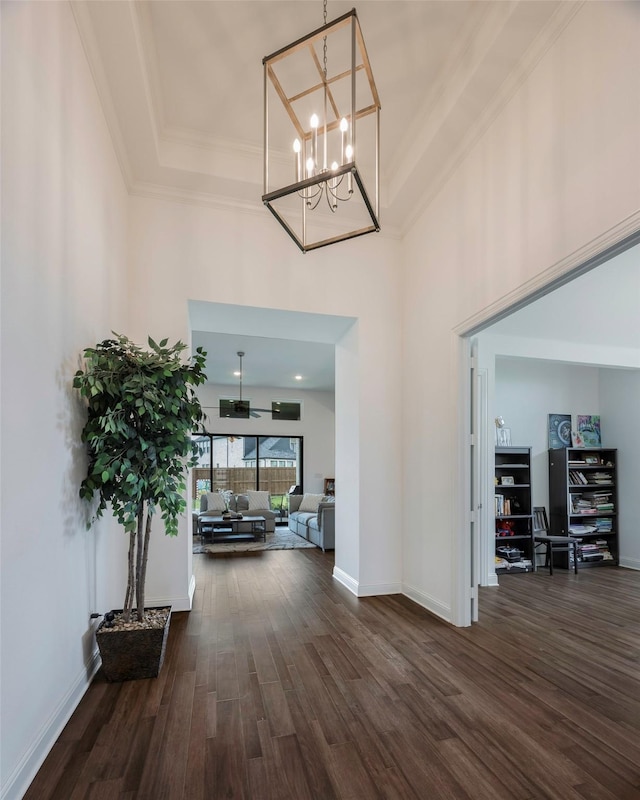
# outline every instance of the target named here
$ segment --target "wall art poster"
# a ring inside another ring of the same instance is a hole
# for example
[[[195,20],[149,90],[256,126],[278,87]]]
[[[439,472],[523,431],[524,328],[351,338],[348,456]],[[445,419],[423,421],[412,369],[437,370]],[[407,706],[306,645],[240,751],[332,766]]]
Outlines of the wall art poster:
[[[548,414],[548,436],[550,449],[559,449],[571,446],[572,442],[571,435],[571,414]]]
[[[601,447],[600,415],[577,415],[577,428],[582,438],[585,447]]]

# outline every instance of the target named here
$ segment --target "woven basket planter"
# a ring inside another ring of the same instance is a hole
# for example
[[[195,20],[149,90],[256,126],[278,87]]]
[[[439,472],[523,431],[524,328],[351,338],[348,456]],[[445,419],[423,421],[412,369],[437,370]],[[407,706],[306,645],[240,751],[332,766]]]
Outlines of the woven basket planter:
[[[163,628],[119,630],[105,629],[105,621],[101,622],[96,632],[96,639],[102,660],[102,668],[108,681],[117,682],[157,677],[163,664],[171,616],[171,608]],[[115,610],[116,615],[122,610]]]

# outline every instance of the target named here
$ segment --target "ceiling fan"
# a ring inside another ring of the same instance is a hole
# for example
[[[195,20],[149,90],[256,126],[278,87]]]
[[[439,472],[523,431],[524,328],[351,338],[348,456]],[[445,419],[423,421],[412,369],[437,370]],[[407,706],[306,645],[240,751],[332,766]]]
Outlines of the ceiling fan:
[[[224,414],[221,409],[221,417],[244,418],[253,417],[258,418],[262,415],[257,412],[279,414],[279,409],[251,408],[249,401],[243,400],[242,395],[242,381],[243,375],[242,360],[245,355],[244,351],[238,351],[237,354],[240,360],[239,375],[239,400],[229,401],[229,413]],[[202,408],[215,408],[205,406]]]

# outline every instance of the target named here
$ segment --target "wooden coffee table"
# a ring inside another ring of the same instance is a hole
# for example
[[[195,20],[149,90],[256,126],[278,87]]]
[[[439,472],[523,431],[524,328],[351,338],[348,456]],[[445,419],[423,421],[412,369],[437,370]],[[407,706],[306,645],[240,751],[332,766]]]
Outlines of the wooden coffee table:
[[[240,518],[225,519],[220,516],[201,515],[198,519],[198,532],[202,540],[210,533],[213,542],[217,538],[230,538],[234,540],[249,538],[256,541],[261,537],[264,542],[266,538],[266,520],[264,516],[244,516]],[[248,524],[250,530],[239,530],[240,526]],[[215,537],[217,532],[219,536]]]

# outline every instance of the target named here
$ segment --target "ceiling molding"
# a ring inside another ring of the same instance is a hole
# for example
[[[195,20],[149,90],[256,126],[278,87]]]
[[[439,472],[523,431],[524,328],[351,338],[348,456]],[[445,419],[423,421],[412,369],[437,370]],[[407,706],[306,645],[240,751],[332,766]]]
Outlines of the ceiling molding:
[[[70,5],[89,67],[112,141],[115,153],[126,188],[129,193],[134,183],[133,172],[111,92],[96,39],[92,22],[89,11],[89,5],[83,0],[70,0]]]
[[[498,93],[494,96],[481,115],[467,131],[461,143],[441,166],[435,178],[425,190],[419,203],[415,205],[402,226],[403,237],[418,220],[464,160],[477,144],[502,111],[581,8],[587,0],[568,0],[561,3],[516,66],[504,80]]]
[[[226,195],[216,195],[212,193],[178,188],[164,184],[156,184],[137,180],[129,190],[129,195],[165,201],[210,208],[222,211],[265,216],[265,211],[269,220],[273,219],[268,214],[259,196],[257,196],[256,201],[248,201],[240,199],[233,199]],[[402,238],[402,232],[397,226],[387,225],[382,221],[381,229],[376,235],[387,239],[398,240]]]
[[[489,325],[494,323],[575,277],[595,267],[612,257],[616,248],[627,249],[629,239],[640,239],[640,209],[578,249],[553,264],[513,291],[508,293],[478,313],[471,316],[455,328],[453,332],[459,336],[473,335]]]

